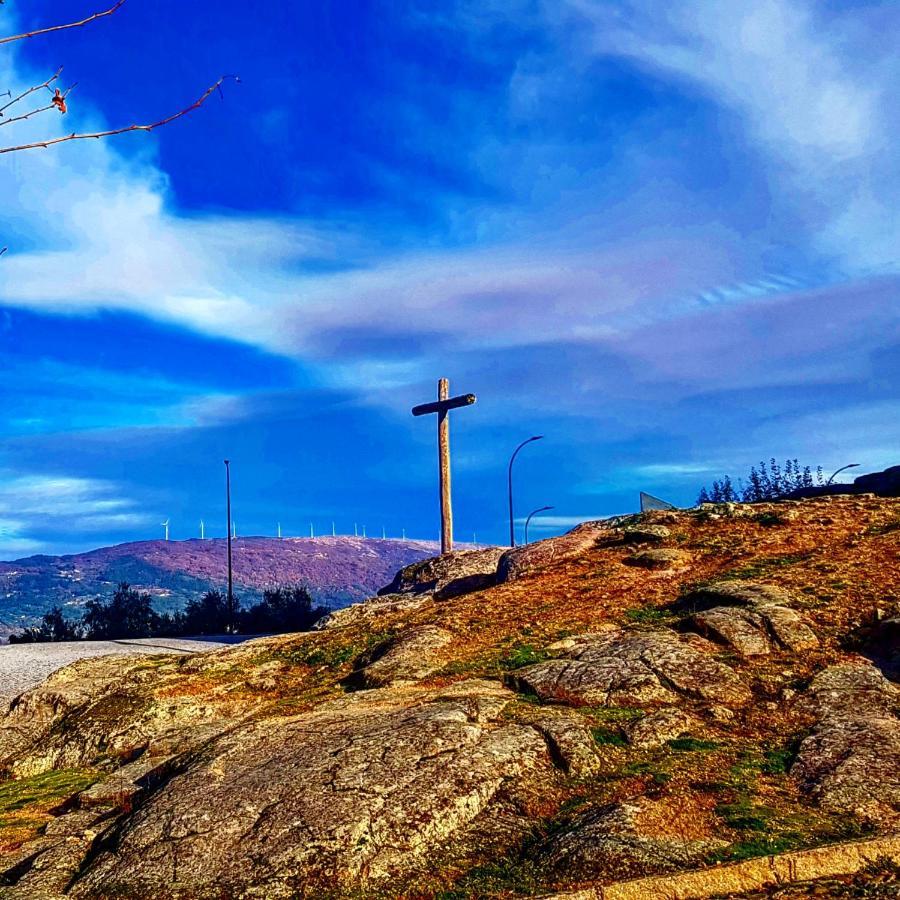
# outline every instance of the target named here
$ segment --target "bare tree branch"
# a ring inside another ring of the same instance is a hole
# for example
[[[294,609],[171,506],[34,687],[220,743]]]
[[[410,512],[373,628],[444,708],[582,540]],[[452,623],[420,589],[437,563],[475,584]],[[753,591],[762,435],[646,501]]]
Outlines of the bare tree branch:
[[[213,92],[217,91],[221,92],[221,86],[225,81],[231,79],[239,83],[239,76],[227,75],[221,77],[212,85],[193,103],[181,110],[161,120],[148,124],[135,124],[115,129],[92,133],[75,133],[48,140],[10,147],[0,148],[0,154],[38,148],[46,148],[59,143],[77,140],[96,139],[136,131],[149,132],[165,125],[186,115],[202,106]]]
[[[26,97],[33,93],[45,88],[49,90],[52,83],[58,79],[62,71],[62,66],[52,76],[42,83],[29,88],[2,106],[0,106],[0,116],[2,116],[5,110],[11,107]],[[12,97],[10,90],[7,95]]]
[[[8,251],[8,247],[3,246],[5,247],[0,248],[0,256],[1,256]]]
[[[127,0],[119,0],[111,7],[103,11],[95,13],[82,20],[65,24],[52,26],[20,34],[0,38],[0,44],[7,43],[30,38],[45,34],[62,30],[80,27],[84,26],[96,20],[114,14]]]

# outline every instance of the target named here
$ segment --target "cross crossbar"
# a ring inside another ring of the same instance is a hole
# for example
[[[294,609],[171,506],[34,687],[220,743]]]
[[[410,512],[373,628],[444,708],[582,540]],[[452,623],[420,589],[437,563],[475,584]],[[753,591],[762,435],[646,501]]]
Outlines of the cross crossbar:
[[[474,404],[476,401],[476,396],[471,393],[439,401],[418,405],[412,409],[412,416],[420,416],[435,413],[441,413],[454,409]]]

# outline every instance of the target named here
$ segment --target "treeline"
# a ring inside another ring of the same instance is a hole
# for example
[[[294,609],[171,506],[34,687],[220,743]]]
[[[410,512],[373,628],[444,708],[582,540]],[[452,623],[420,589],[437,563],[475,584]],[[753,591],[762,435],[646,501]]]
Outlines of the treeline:
[[[40,625],[9,636],[10,644],[83,640],[102,640],[153,637],[180,637],[194,635],[283,633],[308,630],[329,611],[326,607],[315,606],[308,590],[304,586],[281,587],[266,590],[261,601],[245,608],[236,597],[230,606],[227,596],[220,590],[210,590],[197,599],[190,600],[183,612],[160,614],[153,609],[151,596],[122,582],[109,600],[95,599],[88,601],[80,620],[76,621],[67,618],[60,607],[55,607],[43,616]]]
[[[797,459],[788,459],[782,468],[773,457],[768,464],[764,462],[751,468],[746,481],[739,479],[736,486],[728,475],[721,479],[713,481],[711,486],[702,488],[699,494],[697,503],[717,502],[759,502],[779,499],[798,489],[824,485],[825,481],[821,465],[814,470],[809,466],[801,466]]]

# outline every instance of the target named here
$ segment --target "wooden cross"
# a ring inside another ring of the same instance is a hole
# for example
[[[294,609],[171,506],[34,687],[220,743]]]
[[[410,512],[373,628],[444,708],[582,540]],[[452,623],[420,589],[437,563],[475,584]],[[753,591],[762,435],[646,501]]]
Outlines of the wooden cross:
[[[448,414],[450,410],[474,404],[476,400],[475,394],[467,394],[449,398],[449,379],[441,378],[438,382],[438,401],[415,406],[412,410],[413,416],[419,416],[436,413],[438,418],[438,449],[441,522],[441,555],[451,552],[453,547],[449,429],[449,419]]]

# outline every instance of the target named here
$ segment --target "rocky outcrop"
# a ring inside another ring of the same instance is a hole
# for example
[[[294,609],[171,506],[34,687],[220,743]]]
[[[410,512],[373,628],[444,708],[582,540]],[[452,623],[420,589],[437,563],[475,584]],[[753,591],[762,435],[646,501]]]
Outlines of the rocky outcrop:
[[[827,809],[852,813],[877,824],[899,824],[900,817],[900,689],[884,678],[880,671],[868,663],[852,662],[829,667],[814,678],[799,706],[816,715],[817,722],[811,734],[803,740],[791,773],[817,802]]]
[[[493,586],[497,581],[497,569],[499,560],[505,552],[503,548],[492,547],[478,550],[455,552],[427,559],[401,569],[390,584],[380,590],[378,595],[395,594],[434,594],[437,599],[447,599]]]
[[[749,700],[751,693],[732,669],[713,659],[714,645],[695,635],[678,635],[664,631],[637,632],[614,629],[605,633],[584,636],[574,641],[562,658],[552,659],[513,671],[507,679],[518,690],[536,694],[541,700],[588,706],[650,706],[672,704],[685,697],[727,706],[741,705]]]
[[[417,608],[431,602],[433,598],[431,594],[386,594],[377,596],[330,613],[317,621],[312,628],[317,631],[374,622],[385,616]]]
[[[671,532],[669,528],[659,524],[641,524],[627,527],[623,531],[623,539],[626,544],[659,544],[670,538]]]
[[[791,606],[794,600],[792,593],[783,588],[773,585],[754,582],[733,580],[714,582],[690,591],[680,598],[676,605],[680,610],[696,612],[720,606],[739,606],[758,607],[775,605],[780,606]]]
[[[885,497],[900,497],[900,466],[893,466],[883,471],[859,476],[854,479],[854,489],[865,494],[866,492]]]
[[[702,731],[702,726],[696,717],[676,707],[671,707],[652,712],[638,719],[625,728],[628,743],[637,748],[646,749],[663,746],[669,741],[686,734],[699,735]]]
[[[717,607],[694,615],[690,623],[702,634],[728,647],[744,657],[766,655],[774,651],[788,650],[796,653],[818,646],[819,641],[814,633],[797,612],[785,607],[769,605],[751,609],[733,607]]]
[[[611,523],[600,521],[581,523],[566,534],[508,550],[500,558],[498,569],[498,579],[500,583],[514,581],[533,574],[566,560],[578,557],[595,546],[599,540],[610,535]]]
[[[441,650],[453,641],[453,635],[446,630],[435,626],[422,626],[406,629],[398,635],[378,644],[356,660],[355,670],[346,681],[352,686],[368,688],[381,687],[392,684],[413,682],[424,678],[440,667],[442,659]]]
[[[543,865],[576,881],[599,878],[625,878],[671,871],[698,863],[710,852],[725,845],[724,841],[713,836],[714,820],[709,811],[668,801],[656,801],[642,797],[622,803],[588,810],[576,816],[570,827],[548,839],[541,848],[538,857]]]
[[[504,798],[526,790],[535,779],[553,778],[547,743],[536,729],[499,718],[509,694],[497,684],[468,682],[447,693],[418,698],[394,695],[374,705],[361,693],[323,705],[310,715],[281,721],[251,723],[224,736],[147,801],[81,875],[71,893],[75,897],[96,897],[112,885],[124,896],[171,896],[177,888],[187,895],[294,897],[398,885],[439,849],[450,845],[458,834],[489,827],[494,808],[511,815]]]

